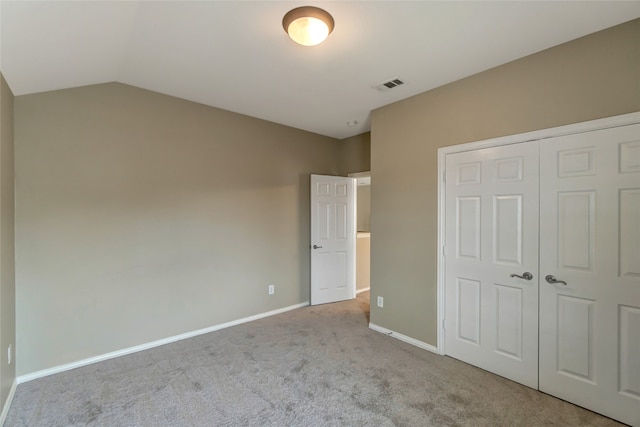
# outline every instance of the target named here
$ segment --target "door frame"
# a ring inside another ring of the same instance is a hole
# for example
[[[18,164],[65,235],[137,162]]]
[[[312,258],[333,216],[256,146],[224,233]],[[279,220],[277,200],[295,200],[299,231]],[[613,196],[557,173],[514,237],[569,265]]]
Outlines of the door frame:
[[[446,155],[456,153],[539,140],[556,137],[582,133],[598,130],[635,124],[640,123],[640,112],[626,114],[540,130],[466,143],[452,146],[438,148],[438,170],[439,182],[437,195],[438,201],[438,214],[437,218],[438,232],[437,246],[438,250],[437,271],[437,354],[445,355],[445,339],[444,332],[445,310],[445,255],[446,251],[445,242],[445,183],[444,179]]]

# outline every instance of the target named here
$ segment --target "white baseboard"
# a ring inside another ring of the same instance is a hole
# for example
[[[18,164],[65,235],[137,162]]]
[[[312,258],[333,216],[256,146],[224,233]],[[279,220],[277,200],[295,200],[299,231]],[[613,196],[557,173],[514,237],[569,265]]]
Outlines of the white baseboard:
[[[368,288],[364,288],[362,289],[356,290],[356,295],[360,293],[366,292],[370,290],[370,287],[366,287]]]
[[[145,350],[201,335],[234,326],[304,307],[309,305],[309,301],[302,303],[239,319],[221,324],[177,335],[120,350],[58,366],[38,371],[17,377],[17,384],[21,384],[36,379],[70,370],[95,363]]]
[[[420,348],[439,354],[441,354],[435,346],[426,343],[415,339],[405,335],[399,333],[385,328],[369,322],[369,328],[373,330],[405,342]]]
[[[18,384],[16,379],[14,379],[8,395],[3,407],[2,411],[0,414],[0,426],[3,426],[7,416],[8,412],[16,391],[17,385]]]

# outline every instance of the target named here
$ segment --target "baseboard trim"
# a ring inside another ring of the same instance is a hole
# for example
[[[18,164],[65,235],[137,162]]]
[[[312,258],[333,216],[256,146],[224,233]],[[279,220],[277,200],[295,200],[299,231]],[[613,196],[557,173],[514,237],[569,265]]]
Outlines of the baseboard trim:
[[[369,328],[373,330],[384,334],[402,341],[420,348],[435,353],[440,354],[437,347],[415,339],[372,323],[369,323]]]
[[[18,383],[16,379],[14,379],[8,395],[3,407],[2,411],[0,414],[0,426],[4,426],[4,423],[8,414],[8,412],[15,394],[17,386]]]
[[[302,303],[243,318],[201,329],[169,337],[143,344],[89,358],[23,375],[17,378],[17,385],[40,378],[74,369],[118,357],[138,352],[190,338],[234,326],[272,316],[307,306],[309,306],[309,301]]]
[[[356,294],[358,294],[369,291],[370,289],[370,287],[366,287],[368,288],[364,288],[362,289],[356,290]]]

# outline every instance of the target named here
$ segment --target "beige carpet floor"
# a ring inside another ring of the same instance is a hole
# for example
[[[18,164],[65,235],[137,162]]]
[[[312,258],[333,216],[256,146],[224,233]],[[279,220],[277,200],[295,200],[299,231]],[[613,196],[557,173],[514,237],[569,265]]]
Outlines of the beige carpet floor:
[[[369,293],[364,293],[352,301],[304,308],[145,351],[39,379],[19,385],[4,426],[396,426],[617,426],[615,421],[450,358],[434,354],[368,329]]]

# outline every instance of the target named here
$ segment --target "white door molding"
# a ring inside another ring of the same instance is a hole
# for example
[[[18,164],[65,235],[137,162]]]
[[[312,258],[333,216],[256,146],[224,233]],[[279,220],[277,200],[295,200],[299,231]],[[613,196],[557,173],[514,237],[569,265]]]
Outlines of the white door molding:
[[[445,234],[445,187],[444,176],[446,155],[461,152],[538,140],[555,137],[576,134],[598,130],[635,124],[640,122],[640,111],[627,114],[562,126],[524,133],[478,141],[453,146],[438,148],[438,174],[439,178],[438,193],[438,236],[437,289],[437,317],[438,321],[437,334],[437,353],[445,354],[444,326],[445,312],[445,278],[444,274]]]

